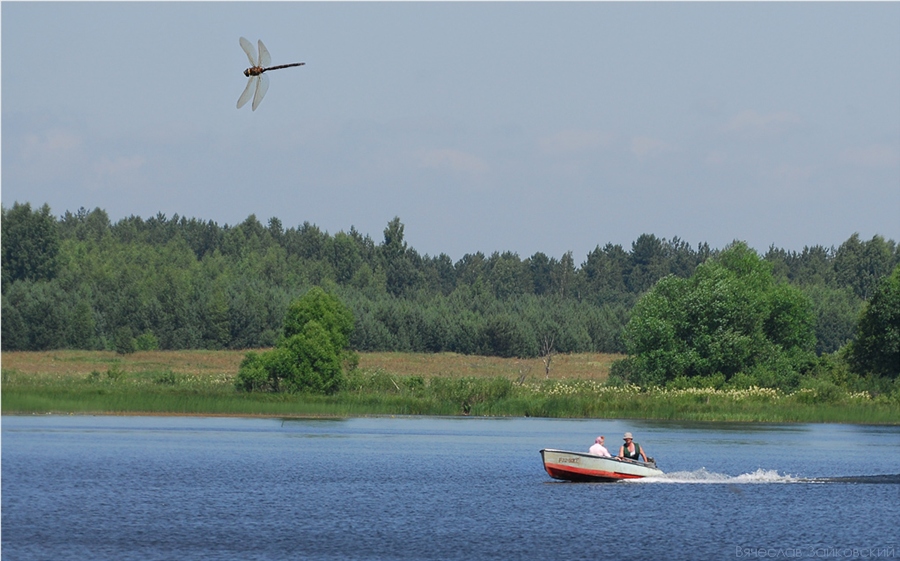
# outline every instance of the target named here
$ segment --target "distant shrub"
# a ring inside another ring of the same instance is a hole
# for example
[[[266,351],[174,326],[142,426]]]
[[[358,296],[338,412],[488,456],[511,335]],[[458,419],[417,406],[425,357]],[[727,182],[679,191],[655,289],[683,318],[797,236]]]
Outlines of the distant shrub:
[[[800,403],[809,404],[831,404],[841,401],[847,394],[847,392],[830,381],[818,379],[807,379],[802,382],[798,391],[793,394],[795,400]]]
[[[124,370],[118,365],[115,365],[108,368],[107,373],[107,378],[112,381],[117,381],[124,378],[125,374]]]
[[[159,346],[159,341],[152,331],[148,331],[135,338],[135,347],[137,351],[151,351],[158,350]]]
[[[175,373],[170,370],[163,372],[154,377],[154,383],[162,385],[176,385],[178,382],[178,377]]]
[[[403,381],[403,385],[409,390],[415,392],[423,390],[425,386],[425,379],[421,376],[408,376]]]

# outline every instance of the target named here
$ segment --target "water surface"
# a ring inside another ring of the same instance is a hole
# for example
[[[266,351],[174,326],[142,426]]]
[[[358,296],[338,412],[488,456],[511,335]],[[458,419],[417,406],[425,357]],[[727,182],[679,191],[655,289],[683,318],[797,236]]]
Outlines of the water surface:
[[[900,427],[834,425],[780,425],[526,419],[438,418],[375,418],[340,420],[302,420],[154,417],[2,417],[2,554],[9,560],[303,559],[450,560],[577,558],[682,559],[811,558],[900,557]],[[668,475],[655,481],[585,484],[553,481],[542,469],[539,452],[542,447],[586,451],[597,435],[605,434],[611,451],[629,430]]]

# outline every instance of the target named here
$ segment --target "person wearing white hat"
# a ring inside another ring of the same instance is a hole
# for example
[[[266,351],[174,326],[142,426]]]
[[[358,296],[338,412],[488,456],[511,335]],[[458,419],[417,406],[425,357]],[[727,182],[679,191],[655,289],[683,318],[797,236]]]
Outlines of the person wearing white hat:
[[[624,443],[620,448],[617,458],[635,461],[642,458],[645,463],[648,463],[648,459],[640,445],[633,441],[633,436],[631,432],[626,432],[623,437]]]

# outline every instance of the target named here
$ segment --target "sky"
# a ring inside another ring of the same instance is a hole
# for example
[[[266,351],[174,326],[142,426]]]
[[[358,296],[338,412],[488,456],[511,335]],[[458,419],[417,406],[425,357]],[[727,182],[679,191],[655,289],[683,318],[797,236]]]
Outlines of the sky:
[[[838,246],[853,234],[900,239],[900,3],[546,3],[140,2],[59,3],[3,2],[0,6],[2,73],[2,205],[48,203],[54,215],[99,207],[115,222],[129,216],[177,215],[235,225],[252,214],[264,224],[276,216],[287,229],[309,222],[333,234],[354,227],[380,244],[386,224],[396,216],[405,225],[405,241],[421,254],[446,254],[456,261],[469,252],[515,251],[523,259],[539,251],[558,258],[570,250],[579,265],[597,245],[620,244],[627,250],[642,233],[720,248],[741,239],[763,254],[772,245],[795,252],[812,245]],[[263,39],[275,65],[303,61],[305,66],[270,72],[270,91],[256,111],[235,108],[249,64],[237,38]]]

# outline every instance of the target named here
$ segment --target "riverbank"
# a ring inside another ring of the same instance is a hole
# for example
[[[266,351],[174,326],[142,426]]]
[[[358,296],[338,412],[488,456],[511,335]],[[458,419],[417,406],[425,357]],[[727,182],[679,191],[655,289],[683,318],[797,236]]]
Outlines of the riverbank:
[[[148,352],[122,356],[110,352],[56,351],[44,353],[2,353],[2,414],[152,414],[312,417],[345,417],[375,415],[448,415],[639,419],[762,422],[826,422],[876,424],[900,424],[900,403],[890,397],[840,391],[819,392],[807,389],[789,393],[763,388],[719,390],[708,388],[669,389],[605,386],[610,365],[617,355],[584,354],[555,356],[548,376],[540,359],[505,359],[447,354],[361,353],[359,369],[350,374],[343,390],[331,396],[241,393],[234,390],[233,383],[243,352],[223,351]]]

